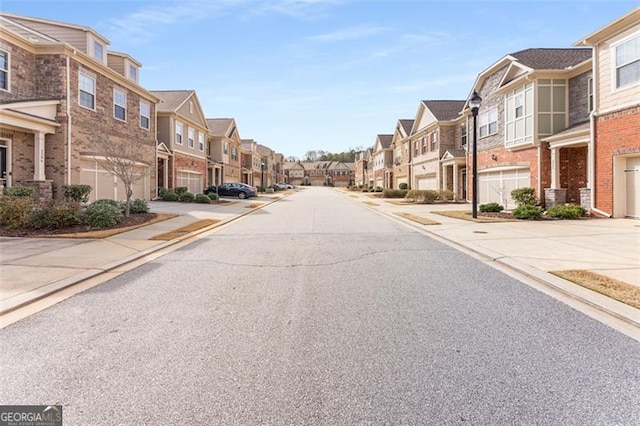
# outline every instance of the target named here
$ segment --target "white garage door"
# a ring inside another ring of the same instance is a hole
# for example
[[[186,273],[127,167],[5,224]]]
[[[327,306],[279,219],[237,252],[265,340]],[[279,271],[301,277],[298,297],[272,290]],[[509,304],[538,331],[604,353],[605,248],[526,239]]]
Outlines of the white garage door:
[[[123,183],[116,176],[105,170],[94,160],[82,160],[81,165],[80,184],[91,186],[92,190],[89,197],[91,202],[100,199],[111,199],[119,201],[126,201],[126,194]],[[133,190],[132,199],[148,199],[150,184],[150,179],[148,171],[147,173],[148,168],[142,167],[137,168],[139,173],[145,175],[142,179],[134,183],[132,188]]]
[[[625,174],[626,184],[625,190],[626,192],[626,208],[625,215],[629,217],[640,218],[640,157],[633,157],[626,160]]]
[[[478,199],[480,204],[495,202],[504,206],[508,210],[515,208],[515,204],[511,196],[511,191],[518,188],[530,187],[530,170],[527,168],[522,169],[478,172]]]
[[[177,171],[176,187],[187,187],[189,192],[196,194],[200,194],[203,190],[202,175],[198,173],[195,173],[187,171]]]
[[[418,177],[416,183],[419,190],[437,190],[437,182],[435,174],[434,176],[424,177]]]

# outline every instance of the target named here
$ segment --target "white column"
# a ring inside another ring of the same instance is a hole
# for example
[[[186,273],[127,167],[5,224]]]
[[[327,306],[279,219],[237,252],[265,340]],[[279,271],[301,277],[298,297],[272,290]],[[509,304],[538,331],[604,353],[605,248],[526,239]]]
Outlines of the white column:
[[[456,164],[455,162],[453,165],[453,183],[454,201],[458,201],[459,195],[458,190],[459,186],[458,179],[458,175],[459,171],[457,162]]]
[[[550,184],[551,189],[558,189],[559,173],[559,148],[551,148],[551,186]]]
[[[439,189],[445,190],[447,187],[447,166],[443,164],[441,167],[442,181],[441,188]]]
[[[42,181],[46,179],[45,176],[45,134],[42,132],[36,132],[34,136],[34,181]]]

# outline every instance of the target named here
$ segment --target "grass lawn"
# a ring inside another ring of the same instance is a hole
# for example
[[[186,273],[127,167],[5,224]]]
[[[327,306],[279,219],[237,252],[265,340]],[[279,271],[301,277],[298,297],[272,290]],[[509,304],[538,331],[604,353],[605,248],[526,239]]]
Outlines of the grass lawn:
[[[440,225],[441,223],[428,218],[416,215],[410,213],[400,212],[396,212],[398,213],[394,213],[394,214],[412,221],[419,223],[423,225]]]
[[[460,219],[480,223],[486,223],[509,222],[514,222],[519,220],[513,218],[494,216],[486,216],[479,214],[478,217],[474,219],[471,212],[463,211],[431,211],[430,213],[436,214],[457,219]]]
[[[563,271],[551,271],[550,273],[564,279],[612,298],[616,300],[639,309],[640,309],[640,287],[628,284],[593,272],[580,270],[567,270]]]

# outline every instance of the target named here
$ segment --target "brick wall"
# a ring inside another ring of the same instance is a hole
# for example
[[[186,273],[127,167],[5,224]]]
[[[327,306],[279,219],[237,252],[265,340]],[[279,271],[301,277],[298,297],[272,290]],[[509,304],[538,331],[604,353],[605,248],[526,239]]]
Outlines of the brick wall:
[[[595,132],[595,163],[594,167],[595,177],[593,198],[596,208],[609,214],[613,214],[613,201],[614,185],[624,185],[624,182],[614,182],[613,175],[613,158],[619,155],[640,154],[640,106],[605,115],[597,118]]]
[[[580,204],[580,188],[586,187],[587,183],[587,172],[588,150],[587,146],[577,148],[568,148],[560,149],[559,169],[560,168],[559,184],[561,188],[567,189],[566,202],[569,203]]]

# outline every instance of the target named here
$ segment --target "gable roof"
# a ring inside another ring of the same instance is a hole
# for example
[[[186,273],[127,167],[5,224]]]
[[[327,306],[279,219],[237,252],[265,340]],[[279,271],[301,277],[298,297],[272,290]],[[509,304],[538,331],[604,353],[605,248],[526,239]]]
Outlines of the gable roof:
[[[531,48],[513,53],[510,55],[524,65],[533,69],[542,70],[562,70],[579,64],[592,58],[592,52],[591,48]]]
[[[446,121],[453,120],[458,118],[459,114],[462,110],[466,101],[464,100],[423,100],[423,102],[426,106],[436,118],[439,121]]]
[[[413,119],[401,119],[399,120],[400,124],[407,135],[410,134],[412,128],[415,120]]]
[[[212,135],[219,137],[230,136],[229,133],[234,123],[234,118],[218,118],[214,119],[205,119]]]
[[[167,90],[165,91],[151,91],[151,93],[157,96],[161,101],[157,106],[157,112],[171,112],[175,111],[194,94],[195,94],[195,90]]]
[[[377,135],[377,138],[380,143],[381,147],[384,149],[390,148],[391,143],[392,141],[393,135],[385,134],[383,135]]]

